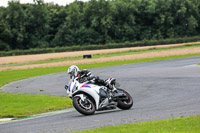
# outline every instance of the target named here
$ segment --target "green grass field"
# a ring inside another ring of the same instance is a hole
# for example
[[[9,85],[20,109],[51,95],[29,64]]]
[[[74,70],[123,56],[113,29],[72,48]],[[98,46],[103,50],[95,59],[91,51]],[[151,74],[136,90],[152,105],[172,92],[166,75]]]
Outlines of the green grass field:
[[[78,132],[75,133],[200,133],[200,116],[190,116],[192,117],[182,118],[170,119],[159,121],[152,121],[148,122],[136,123],[129,124],[117,126],[111,126],[95,129]]]
[[[64,97],[52,96],[44,95],[40,95],[22,94],[17,94],[1,92],[0,90],[0,118],[18,118],[30,116],[34,114],[36,114],[46,112],[63,109],[67,108],[72,107],[72,104],[71,99]]]

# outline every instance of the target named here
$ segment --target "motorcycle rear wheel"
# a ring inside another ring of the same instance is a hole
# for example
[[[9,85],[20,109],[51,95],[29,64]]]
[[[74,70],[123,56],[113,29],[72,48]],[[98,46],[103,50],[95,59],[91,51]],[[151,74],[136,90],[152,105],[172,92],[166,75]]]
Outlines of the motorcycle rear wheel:
[[[124,90],[122,89],[118,89],[117,88],[118,92],[123,92],[125,94],[127,94],[125,95],[129,98],[126,100],[118,100],[118,104],[117,107],[121,109],[126,110],[130,109],[133,105],[133,100],[130,94]]]
[[[84,103],[84,100],[83,102],[79,96],[75,97],[73,99],[73,105],[76,110],[80,113],[84,115],[93,115],[95,112],[95,106],[93,102],[87,97],[86,100],[87,98],[87,103]]]

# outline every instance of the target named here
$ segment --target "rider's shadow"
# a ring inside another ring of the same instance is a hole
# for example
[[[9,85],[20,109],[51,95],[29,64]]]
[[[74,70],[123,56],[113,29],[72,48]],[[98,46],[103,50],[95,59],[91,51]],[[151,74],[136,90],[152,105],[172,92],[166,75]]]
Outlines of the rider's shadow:
[[[134,109],[135,108],[132,108],[128,110],[119,110],[121,109],[112,110],[98,111],[94,112],[96,113],[92,115],[82,115],[77,112],[77,114],[78,114],[80,115],[73,116],[71,116],[75,118],[80,117],[78,118],[85,117],[90,117],[102,115],[113,113],[111,114],[116,113],[118,113],[126,111],[130,111]]]

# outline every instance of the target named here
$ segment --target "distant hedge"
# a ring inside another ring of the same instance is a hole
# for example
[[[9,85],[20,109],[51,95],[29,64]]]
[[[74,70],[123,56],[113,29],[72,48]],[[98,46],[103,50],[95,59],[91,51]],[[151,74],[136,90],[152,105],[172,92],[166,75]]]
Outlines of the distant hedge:
[[[49,53],[63,52],[76,51],[92,50],[105,49],[122,48],[129,47],[146,46],[160,45],[171,44],[181,43],[194,42],[200,41],[200,36],[195,36],[193,37],[189,37],[175,38],[159,40],[147,40],[135,42],[116,43],[103,44],[95,45],[88,45],[82,46],[78,45],[69,47],[64,47],[46,48],[39,48],[24,50],[3,51],[0,51],[0,57],[7,56],[24,55],[36,54]]]

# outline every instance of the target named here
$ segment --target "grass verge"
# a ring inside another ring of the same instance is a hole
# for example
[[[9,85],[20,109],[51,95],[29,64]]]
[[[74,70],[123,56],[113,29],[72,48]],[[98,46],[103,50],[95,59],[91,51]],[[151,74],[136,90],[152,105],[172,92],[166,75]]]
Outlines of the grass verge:
[[[0,118],[18,118],[30,116],[34,114],[36,114],[46,112],[63,109],[67,108],[72,107],[72,104],[71,99],[65,97],[57,96],[40,95],[22,94],[5,93],[0,91]]]
[[[110,126],[97,129],[88,130],[79,132],[75,132],[78,133],[112,133],[110,132],[117,133],[156,133],[167,133],[171,132],[176,133],[196,133],[200,132],[200,116],[192,116],[190,117],[184,118],[170,119],[159,121],[154,121],[139,123],[128,124],[124,125],[116,126]]]

